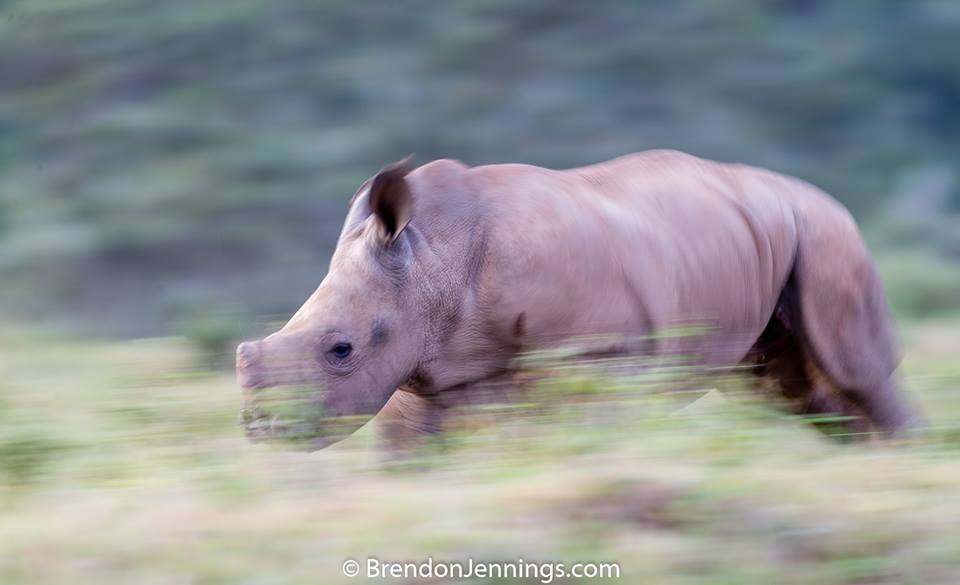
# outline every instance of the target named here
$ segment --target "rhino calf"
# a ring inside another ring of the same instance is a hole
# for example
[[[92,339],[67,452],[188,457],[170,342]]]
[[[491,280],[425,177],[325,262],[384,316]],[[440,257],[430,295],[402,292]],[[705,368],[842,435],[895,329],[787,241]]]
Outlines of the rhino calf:
[[[780,387],[799,412],[855,414],[863,424],[889,435],[908,429],[919,419],[892,379],[898,360],[887,303],[874,264],[850,214],[828,195],[800,180],[757,168],[713,162],[674,151],[648,151],[581,168],[560,171],[519,164],[468,167],[458,161],[438,160],[410,171],[407,160],[387,166],[354,193],[328,272],[317,289],[282,329],[259,341],[243,343],[237,349],[237,374],[252,403],[244,418],[254,439],[293,435],[313,450],[345,437],[380,411],[387,432],[398,439],[439,430],[443,395],[468,392],[507,372],[514,356],[574,336],[604,334],[636,339],[679,323],[707,323],[704,335],[622,346],[622,351],[656,355],[694,354],[707,366],[731,366],[749,361]],[[268,418],[258,407],[258,398],[278,385],[306,388],[303,417],[296,425]]]

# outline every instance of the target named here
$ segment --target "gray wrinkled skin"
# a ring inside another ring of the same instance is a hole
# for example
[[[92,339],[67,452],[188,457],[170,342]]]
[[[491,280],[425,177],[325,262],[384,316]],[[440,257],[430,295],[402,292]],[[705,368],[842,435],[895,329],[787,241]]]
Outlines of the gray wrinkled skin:
[[[917,418],[892,379],[898,358],[885,297],[871,258],[848,211],[808,183],[761,169],[713,162],[672,151],[650,151],[583,168],[559,171],[517,164],[468,167],[454,160],[437,160],[408,172],[405,160],[385,168],[355,193],[327,274],[314,293],[278,333],[238,347],[237,372],[249,400],[244,422],[254,439],[295,436],[305,449],[319,448],[343,438],[379,412],[389,440],[397,444],[440,428],[447,396],[465,397],[502,377],[520,351],[549,347],[574,336],[602,335],[638,339],[681,323],[706,324],[703,335],[620,345],[620,354],[695,355],[707,366],[733,366],[746,360],[759,365],[759,372],[778,383],[800,412],[839,412],[858,415],[872,427],[892,435],[911,426]],[[259,400],[276,387],[294,385],[312,387],[307,422],[289,423],[259,410]],[[336,357],[336,344],[351,344],[349,357]]]

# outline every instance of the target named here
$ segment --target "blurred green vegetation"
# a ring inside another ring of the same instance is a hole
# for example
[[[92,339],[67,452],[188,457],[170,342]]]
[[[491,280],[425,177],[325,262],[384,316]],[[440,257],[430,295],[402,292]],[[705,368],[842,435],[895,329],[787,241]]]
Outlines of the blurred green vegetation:
[[[438,449],[426,450],[410,465],[387,465],[378,460],[369,429],[317,454],[287,452],[246,442],[235,416],[242,402],[232,377],[199,369],[193,349],[182,338],[127,342],[82,342],[15,328],[0,334],[0,580],[4,585],[221,584],[302,584],[358,582],[340,575],[343,559],[443,560],[618,561],[624,583],[730,584],[734,585],[908,583],[953,585],[960,580],[960,537],[955,528],[960,503],[960,368],[954,350],[960,343],[960,322],[947,324],[919,324],[907,329],[906,384],[930,414],[930,434],[901,445],[844,444],[824,437],[799,417],[786,417],[735,376],[702,380],[702,391],[721,386],[693,405],[666,391],[669,377],[648,373],[608,379],[587,367],[566,368],[536,382],[529,400],[470,412]]]
[[[212,307],[207,332],[194,332],[203,346],[221,343],[209,332],[251,322],[250,315],[288,315],[320,280],[350,194],[360,182],[384,164],[415,150],[420,161],[449,156],[473,164],[519,160],[551,166],[579,165],[650,147],[672,147],[715,158],[768,166],[815,182],[848,204],[864,224],[876,224],[871,240],[879,248],[898,238],[912,238],[911,260],[896,256],[883,264],[901,314],[913,317],[960,309],[955,283],[960,250],[956,214],[960,206],[960,6],[952,0],[900,2],[801,0],[718,0],[552,2],[548,0],[405,2],[203,0],[175,3],[146,0],[18,0],[0,4],[0,313],[12,319],[70,324],[106,333],[143,335],[181,330],[184,304]],[[934,266],[951,263],[941,275]]]

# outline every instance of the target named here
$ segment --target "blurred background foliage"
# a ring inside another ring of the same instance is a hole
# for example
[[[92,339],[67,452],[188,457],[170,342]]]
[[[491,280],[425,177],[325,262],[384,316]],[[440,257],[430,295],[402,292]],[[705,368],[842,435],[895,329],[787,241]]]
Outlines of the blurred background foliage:
[[[0,17],[0,316],[128,337],[195,330],[201,346],[237,336],[253,316],[287,316],[321,280],[352,191],[382,165],[415,151],[419,162],[447,156],[472,164],[521,161],[556,167],[580,165],[647,148],[676,148],[716,159],[768,166],[812,181],[845,202],[861,220],[880,259],[898,313],[909,318],[957,311],[960,301],[960,3],[950,0],[900,2],[801,0],[715,0],[554,2],[549,0],[406,2],[199,0],[178,3],[147,0],[26,0],[3,2]]]

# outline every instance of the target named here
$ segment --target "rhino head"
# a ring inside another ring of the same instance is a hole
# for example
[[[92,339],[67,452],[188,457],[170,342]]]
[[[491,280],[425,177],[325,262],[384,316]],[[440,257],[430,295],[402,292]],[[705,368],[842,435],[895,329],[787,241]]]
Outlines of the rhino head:
[[[247,398],[242,420],[252,440],[286,439],[307,450],[318,449],[344,438],[365,423],[382,408],[397,388],[416,376],[426,350],[429,327],[423,326],[438,316],[424,282],[430,279],[431,261],[417,250],[424,247],[423,238],[407,228],[411,220],[413,204],[410,186],[407,181],[409,158],[386,167],[365,183],[354,196],[327,274],[315,291],[282,329],[260,340],[241,343],[237,349],[237,376]],[[264,404],[280,387],[297,389],[296,399],[279,413],[266,411]]]

